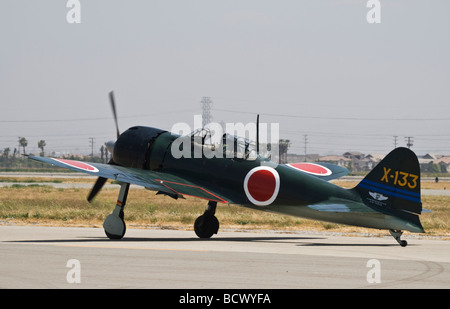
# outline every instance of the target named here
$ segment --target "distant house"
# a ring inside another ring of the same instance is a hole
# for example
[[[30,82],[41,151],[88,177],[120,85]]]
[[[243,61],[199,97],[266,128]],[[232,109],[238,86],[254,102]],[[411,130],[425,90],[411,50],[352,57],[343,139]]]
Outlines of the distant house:
[[[424,159],[428,159],[435,160],[440,158],[444,156],[442,155],[430,153],[428,153],[420,158]]]
[[[343,154],[344,157],[349,159],[356,160],[360,160],[364,158],[365,157],[363,153],[354,151],[355,152],[347,152]]]
[[[367,156],[360,152],[347,152],[340,156],[336,155],[332,155],[320,157],[320,162],[326,162],[334,164],[348,168],[352,172],[364,172],[372,170],[384,157],[384,155],[375,154],[371,154],[367,155]]]
[[[365,171],[369,171],[373,169],[380,161],[384,159],[385,155],[383,154],[369,154],[364,158],[366,163],[366,164],[364,168]]]
[[[436,160],[434,159],[426,158],[420,157],[422,158],[418,158],[419,164],[422,165],[431,164]]]
[[[372,168],[377,164],[373,164],[375,163],[369,159],[364,157],[365,158],[359,159],[357,159],[353,160],[352,164],[353,170],[352,168],[352,172],[363,172],[372,170]]]
[[[450,156],[443,156],[438,159],[434,161],[434,163],[439,164],[443,163],[444,164],[450,165]]]
[[[378,162],[382,160],[383,158],[384,160],[385,154],[369,154],[364,157],[372,161],[373,162]]]
[[[433,162],[434,164],[438,164],[440,167],[440,172],[445,173],[449,173],[450,171],[450,156],[441,156],[441,157]]]
[[[428,153],[426,155],[419,157],[418,158],[419,163],[421,172],[432,173],[446,173],[450,172],[450,156],[446,156],[438,154]]]
[[[319,158],[319,161],[329,163],[336,164],[336,165],[348,168],[350,162],[351,164],[352,160],[343,156],[333,155],[329,155],[327,156],[323,156]]]

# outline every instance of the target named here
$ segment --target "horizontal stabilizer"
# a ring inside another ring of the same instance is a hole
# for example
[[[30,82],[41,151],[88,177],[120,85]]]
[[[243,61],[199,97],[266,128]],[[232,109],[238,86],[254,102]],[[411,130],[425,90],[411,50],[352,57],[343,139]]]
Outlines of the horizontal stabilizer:
[[[348,200],[334,199],[329,199],[329,200],[309,205],[307,207],[314,210],[325,212],[336,212],[341,213],[343,212],[348,213],[352,212],[353,213],[374,213],[375,211],[371,208],[362,203],[354,202]]]

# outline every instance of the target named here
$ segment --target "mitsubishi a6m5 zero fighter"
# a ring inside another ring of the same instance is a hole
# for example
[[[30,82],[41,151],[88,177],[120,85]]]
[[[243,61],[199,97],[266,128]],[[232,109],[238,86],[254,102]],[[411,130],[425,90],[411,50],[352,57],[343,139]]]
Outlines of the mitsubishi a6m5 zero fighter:
[[[161,129],[141,126],[131,127],[120,135],[118,127],[113,94],[111,91],[110,98],[117,129],[117,141],[106,143],[113,157],[108,164],[85,162],[55,158],[30,156],[29,158],[98,177],[88,197],[89,202],[93,199],[108,179],[118,180],[121,185],[117,203],[112,213],[106,217],[103,225],[106,235],[112,239],[121,239],[125,233],[124,211],[130,184],[135,184],[176,199],[188,195],[208,200],[206,211],[195,220],[194,229],[199,238],[209,238],[218,232],[219,222],[215,215],[217,203],[234,204],[256,209],[311,219],[370,228],[389,230],[391,234],[402,247],[408,243],[400,238],[404,230],[416,233],[424,232],[418,216],[422,211],[419,164],[415,154],[407,148],[395,148],[353,189],[344,189],[328,181],[348,174],[348,169],[326,163],[277,164],[259,154],[258,134],[256,144],[235,136],[224,134],[221,143],[214,145],[206,143],[204,132],[197,132],[183,137]],[[203,151],[201,156],[174,157],[172,144],[178,142],[180,138],[189,141],[190,151],[194,152],[199,148],[225,152],[223,156],[206,157]]]

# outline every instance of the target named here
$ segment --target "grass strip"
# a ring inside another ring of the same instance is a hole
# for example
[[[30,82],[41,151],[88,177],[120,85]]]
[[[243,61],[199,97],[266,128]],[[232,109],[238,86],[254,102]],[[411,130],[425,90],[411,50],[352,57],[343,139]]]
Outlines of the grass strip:
[[[50,186],[30,186],[12,185],[14,186],[0,188],[0,219],[1,223],[36,224],[59,226],[101,226],[105,217],[113,210],[119,189],[103,189],[92,203],[85,201],[90,189],[70,188],[66,189],[54,188]],[[193,229],[193,224],[196,218],[204,212],[207,203],[205,200],[188,197],[176,200],[166,196],[158,195],[147,190],[131,188],[125,210],[125,219],[128,226],[151,226],[163,228]],[[350,233],[379,233],[375,230],[311,220],[254,210],[234,205],[218,204],[216,215],[220,222],[220,228],[245,229],[264,229],[288,231],[305,230],[311,230]],[[428,235],[450,236],[450,196],[422,196],[423,207],[432,210],[432,213],[425,213],[421,215],[421,221]]]

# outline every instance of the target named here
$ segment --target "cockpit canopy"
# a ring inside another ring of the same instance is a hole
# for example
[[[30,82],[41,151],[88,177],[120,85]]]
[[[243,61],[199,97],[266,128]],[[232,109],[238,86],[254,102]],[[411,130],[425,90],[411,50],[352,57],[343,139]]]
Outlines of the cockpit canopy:
[[[191,133],[191,141],[195,147],[202,147],[203,150],[207,149],[210,151],[214,151],[218,154],[221,154],[223,158],[230,158],[248,160],[252,161],[257,159],[258,155],[256,148],[256,143],[245,138],[236,136],[226,133],[225,133],[219,138],[212,134],[210,130],[206,128],[202,128],[196,130]]]

